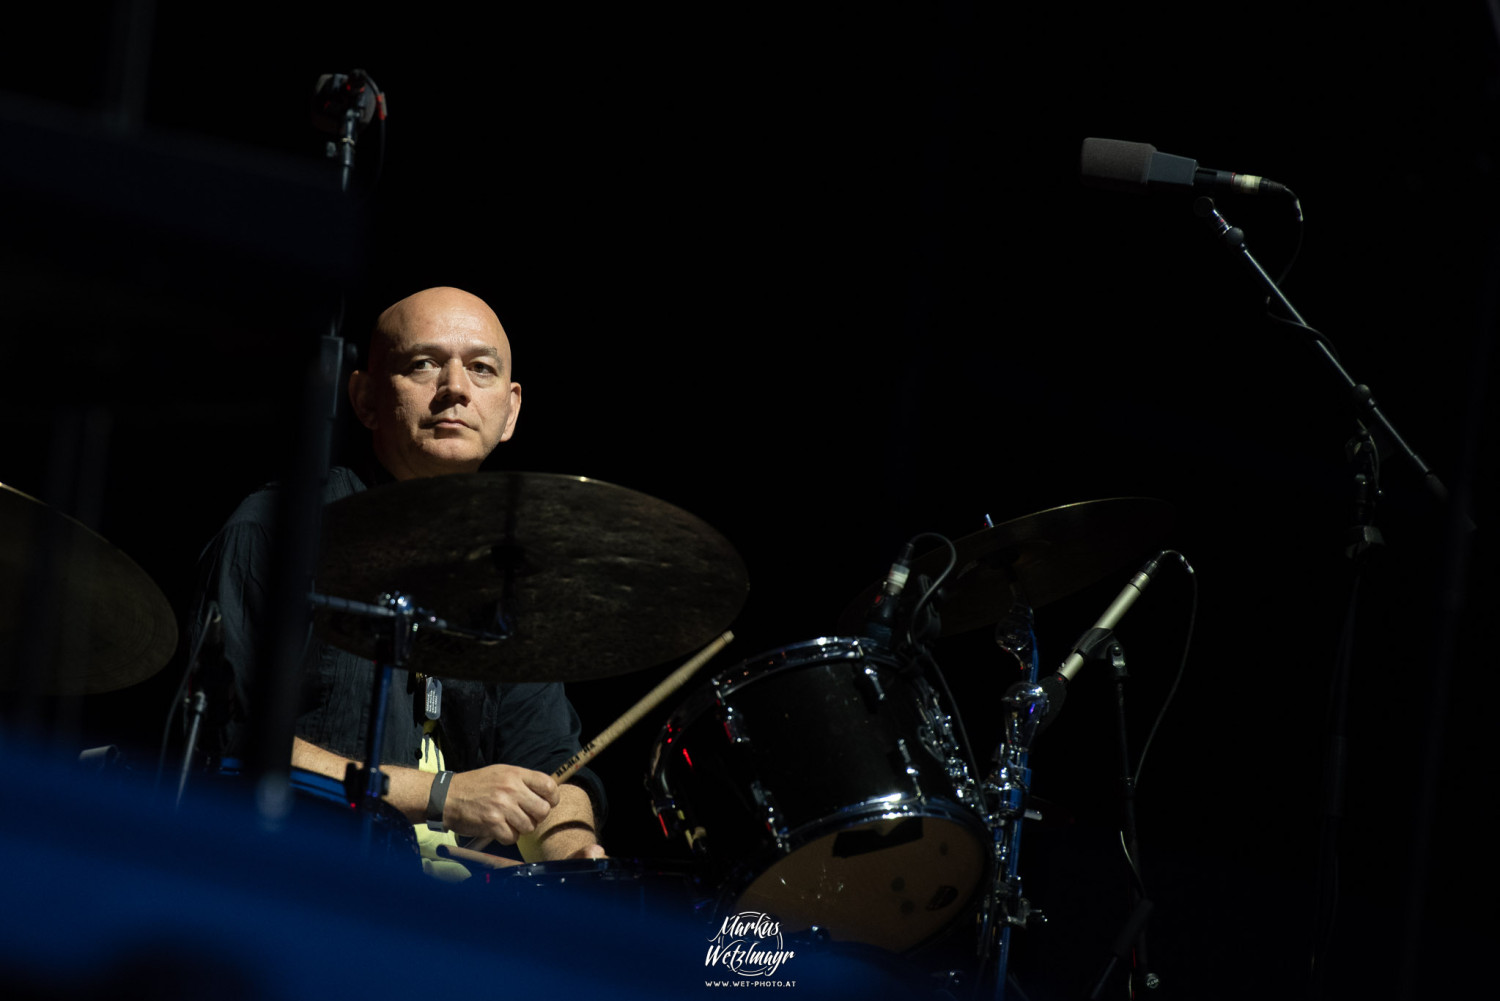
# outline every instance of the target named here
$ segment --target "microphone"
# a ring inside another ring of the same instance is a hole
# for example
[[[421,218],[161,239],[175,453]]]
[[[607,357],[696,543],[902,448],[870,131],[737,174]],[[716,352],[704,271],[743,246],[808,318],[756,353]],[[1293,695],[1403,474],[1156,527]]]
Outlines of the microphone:
[[[907,542],[890,568],[879,592],[873,600],[867,613],[863,633],[867,637],[889,645],[892,635],[897,605],[910,573],[909,564],[914,548],[912,542]]]
[[[354,115],[353,132],[360,131],[378,116],[383,121],[386,117],[385,97],[378,86],[363,69],[354,69],[351,74],[333,73],[320,75],[315,84],[311,115],[313,125],[320,131],[337,136],[345,135],[349,125],[348,115]]]
[[[1081,637],[1068,657],[1056,672],[1042,677],[1037,682],[1047,697],[1047,709],[1038,724],[1038,732],[1047,728],[1060,712],[1066,698],[1069,684],[1081,669],[1086,660],[1086,653],[1111,631],[1151,581],[1167,557],[1176,556],[1181,560],[1181,555],[1172,550],[1163,550],[1145,562],[1093,626]]]
[[[1135,193],[1163,188],[1230,192],[1242,194],[1290,194],[1286,186],[1259,176],[1221,171],[1199,167],[1196,160],[1159,152],[1150,144],[1098,138],[1087,138],[1083,141],[1080,159],[1080,180],[1088,186]]]
[[[1086,661],[1083,651],[1091,638],[1103,631],[1112,630],[1145,589],[1156,574],[1165,558],[1175,553],[1170,550],[1163,550],[1148,560],[1133,576],[1091,629],[1080,640],[1056,674],[1064,683],[1071,682]]]

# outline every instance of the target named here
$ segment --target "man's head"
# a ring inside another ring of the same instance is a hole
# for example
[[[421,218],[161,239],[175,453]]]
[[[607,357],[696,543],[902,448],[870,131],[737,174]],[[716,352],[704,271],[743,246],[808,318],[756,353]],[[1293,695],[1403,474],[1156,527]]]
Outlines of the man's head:
[[[510,344],[497,316],[481,299],[457,288],[438,287],[418,292],[389,307],[380,316],[371,337],[368,370],[352,372],[348,388],[353,409],[361,423],[371,430],[376,457],[397,480],[477,470],[491,450],[512,436],[521,401],[521,385],[512,381]]]

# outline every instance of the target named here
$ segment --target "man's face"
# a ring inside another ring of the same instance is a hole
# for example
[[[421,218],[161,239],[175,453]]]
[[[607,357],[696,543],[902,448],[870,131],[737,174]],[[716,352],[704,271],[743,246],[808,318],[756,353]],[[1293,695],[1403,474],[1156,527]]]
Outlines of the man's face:
[[[376,456],[397,479],[476,471],[488,453],[512,436],[521,401],[521,386],[511,380],[511,354],[508,340],[496,316],[480,299],[455,289],[433,289],[413,295],[385,311],[372,342],[369,373],[354,372],[350,380],[350,396],[360,421],[372,431]]]

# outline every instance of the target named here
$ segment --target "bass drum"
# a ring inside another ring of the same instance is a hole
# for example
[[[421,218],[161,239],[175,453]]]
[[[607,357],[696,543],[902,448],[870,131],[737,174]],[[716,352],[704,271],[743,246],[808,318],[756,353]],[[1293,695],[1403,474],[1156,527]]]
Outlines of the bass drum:
[[[977,809],[978,797],[934,692],[883,647],[864,639],[822,638],[771,652],[717,675],[672,715],[654,744],[648,783],[657,817],[665,832],[683,836],[718,890],[719,910],[725,915],[750,911],[764,913],[789,933],[820,927],[830,938],[901,952],[936,938],[965,913],[989,871],[990,834]]]

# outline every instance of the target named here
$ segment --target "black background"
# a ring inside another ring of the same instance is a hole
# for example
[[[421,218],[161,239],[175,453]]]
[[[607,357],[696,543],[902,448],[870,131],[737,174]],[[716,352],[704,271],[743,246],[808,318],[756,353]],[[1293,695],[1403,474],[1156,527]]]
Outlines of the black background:
[[[582,474],[657,496],[714,524],[744,556],[753,590],[720,665],[823,635],[915,532],[956,536],[1057,504],[1117,496],[1158,496],[1177,510],[1168,543],[1191,559],[1202,594],[1189,662],[1138,794],[1143,851],[1157,907],[1150,942],[1164,997],[1224,997],[1297,992],[1306,979],[1325,711],[1349,568],[1340,551],[1352,513],[1343,449],[1353,427],[1344,393],[1294,332],[1265,320],[1257,290],[1178,196],[1135,197],[1080,187],[1076,159],[1085,135],[1131,140],[1293,186],[1306,213],[1305,243],[1283,290],[1485,528],[1490,526],[1494,421],[1486,401],[1495,300],[1495,29],[1485,5],[1341,5],[1338,14],[1280,1],[1239,9],[915,4],[470,10],[433,4],[405,13],[156,3],[133,62],[120,63],[120,11],[105,3],[32,16],[2,44],[6,226],[0,250],[9,373],[0,479],[83,520],[141,564],[184,615],[197,552],[244,494],[287,468],[307,361],[343,293],[351,340],[387,302],[434,283],[463,286],[492,302],[511,336],[526,402],[517,434],[492,467]],[[1495,592],[1483,540],[1455,546],[1449,521],[1394,453],[1384,464],[1384,553],[1360,593],[1339,919],[1329,976],[1333,996],[1437,996],[1493,937],[1484,731],[1492,653],[1479,639]],[[1110,685],[1086,673],[1034,755],[1035,789],[1073,823],[1028,835],[1021,869],[1052,925],[1018,938],[1016,963],[1041,995],[1075,996],[1101,964],[1126,907],[1111,785],[1116,768]],[[1187,635],[1191,585],[1169,571],[1119,628],[1132,662],[1131,742],[1138,749],[1173,680]],[[319,74],[366,68],[389,97],[388,127],[362,136],[353,196],[344,196],[306,111]],[[596,762],[613,798],[606,843],[616,855],[669,858],[640,782],[668,703]],[[55,710],[61,738],[150,745],[182,666],[176,662],[136,687]],[[935,651],[977,744],[994,746],[993,703],[1009,681],[984,630],[944,640]],[[1287,202],[1222,197],[1218,205],[1273,273],[1287,262],[1298,233]],[[1038,612],[1044,663],[1056,663],[1129,577],[1127,568]],[[674,665],[569,687],[587,733],[600,730]]]

